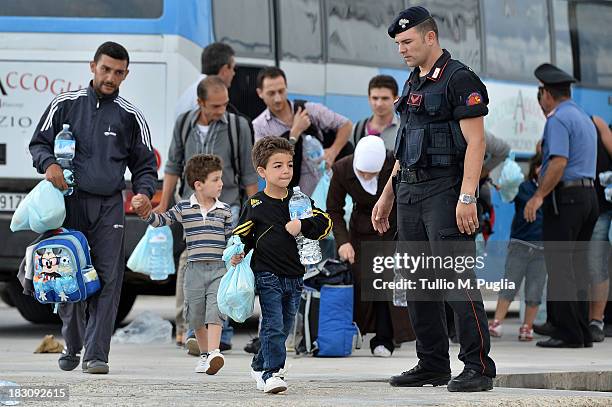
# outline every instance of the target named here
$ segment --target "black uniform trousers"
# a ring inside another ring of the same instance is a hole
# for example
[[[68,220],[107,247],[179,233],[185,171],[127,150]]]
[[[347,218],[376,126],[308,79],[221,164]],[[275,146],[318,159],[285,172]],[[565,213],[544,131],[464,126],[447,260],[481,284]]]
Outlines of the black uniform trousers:
[[[125,265],[124,244],[124,231],[125,217],[121,192],[109,197],[97,196],[76,191],[74,197],[70,196],[66,198],[66,218],[63,227],[80,230],[88,238],[93,265],[97,272],[101,283],[101,290],[84,302],[63,304],[59,308],[59,314],[62,320],[62,334],[69,352],[77,354],[85,346],[84,361],[97,360],[107,362],[110,349],[110,342],[114,327],[121,291]]]
[[[420,366],[428,370],[438,372],[450,372],[449,345],[446,323],[445,301],[450,305],[457,316],[457,331],[461,347],[459,358],[467,368],[472,369],[486,376],[495,377],[496,373],[495,362],[489,357],[490,343],[487,319],[479,289],[454,289],[428,292],[426,298],[408,299],[408,307],[412,324],[416,335],[416,348]],[[415,203],[409,203],[409,193],[403,188],[406,184],[398,183],[396,196],[398,223],[398,238],[400,251],[402,242],[425,242],[421,245],[430,252],[423,254],[444,257],[450,255],[449,248],[453,242],[460,241],[462,246],[470,248],[471,256],[475,256],[474,236],[459,233],[456,223],[456,209],[459,193],[459,185],[441,192]],[[461,273],[460,279],[475,281],[473,270],[469,269]],[[453,272],[440,275],[459,277]],[[428,275],[428,279],[434,279],[438,276]],[[436,273],[431,270],[426,270],[427,273]]]
[[[546,268],[548,276],[547,297],[547,319],[555,328],[554,338],[559,339],[571,344],[592,344],[592,339],[588,325],[589,300],[588,296],[589,280],[587,265],[587,245],[598,217],[598,203],[594,187],[580,187],[557,188],[546,197],[543,206],[544,217],[543,232]]]

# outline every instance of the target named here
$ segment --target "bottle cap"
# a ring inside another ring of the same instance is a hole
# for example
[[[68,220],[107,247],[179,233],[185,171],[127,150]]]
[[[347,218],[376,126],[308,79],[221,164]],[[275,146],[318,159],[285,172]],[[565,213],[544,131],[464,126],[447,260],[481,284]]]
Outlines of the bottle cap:
[[[70,126],[70,124],[63,123],[65,124],[61,125],[63,126],[63,130],[68,130]]]
[[[300,192],[300,187],[298,186],[294,186],[293,189],[294,192]]]

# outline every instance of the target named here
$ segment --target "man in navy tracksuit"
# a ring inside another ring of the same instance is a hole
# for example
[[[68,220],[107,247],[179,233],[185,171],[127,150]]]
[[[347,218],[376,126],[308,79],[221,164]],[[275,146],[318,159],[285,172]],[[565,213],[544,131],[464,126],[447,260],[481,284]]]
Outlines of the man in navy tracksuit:
[[[65,197],[66,217],[64,227],[80,230],[88,239],[94,266],[102,283],[101,292],[84,302],[59,306],[59,314],[63,323],[62,334],[67,344],[58,364],[62,370],[74,370],[80,362],[80,350],[85,347],[82,369],[87,373],[108,373],[108,354],[121,291],[125,263],[124,254],[124,211],[121,191],[125,188],[124,174],[127,166],[132,174],[132,187],[135,194],[146,197],[146,204],[136,212],[140,215],[150,209],[150,199],[155,190],[157,177],[156,164],[149,130],[142,113],[119,95],[119,86],[128,74],[129,56],[125,48],[117,43],[107,42],[99,47],[90,66],[94,76],[88,88],[60,94],[53,100],[40,120],[29,146],[35,168],[58,188],[64,190],[68,188],[61,169],[54,155],[54,139],[64,124],[69,124],[76,142],[76,151],[72,166],[76,181],[75,193]]]

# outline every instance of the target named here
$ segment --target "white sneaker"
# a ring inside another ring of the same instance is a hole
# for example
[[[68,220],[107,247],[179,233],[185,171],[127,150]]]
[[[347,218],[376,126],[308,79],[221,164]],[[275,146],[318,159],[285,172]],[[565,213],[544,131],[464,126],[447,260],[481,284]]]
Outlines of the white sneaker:
[[[268,378],[265,382],[264,388],[264,392],[267,393],[276,394],[287,390],[287,385],[282,376],[282,372],[274,373],[272,377]]]
[[[265,383],[262,377],[263,373],[263,371],[256,371],[252,369],[251,370],[250,375],[256,382],[256,386],[257,390],[264,391]]]
[[[208,359],[208,355],[201,355],[199,359],[196,367],[195,370],[196,373],[206,373],[209,368]]]
[[[219,348],[209,353],[207,360],[208,367],[205,373],[209,375],[213,375],[217,373],[224,365],[224,356],[221,354]]]
[[[373,351],[373,356],[378,357],[389,357],[392,355],[390,351],[384,346],[383,345],[379,345],[375,347]]]

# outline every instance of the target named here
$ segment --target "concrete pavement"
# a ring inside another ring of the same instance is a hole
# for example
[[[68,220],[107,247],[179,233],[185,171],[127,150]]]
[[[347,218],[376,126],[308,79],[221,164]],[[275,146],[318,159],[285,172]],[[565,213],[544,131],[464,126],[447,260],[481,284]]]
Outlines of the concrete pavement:
[[[249,376],[250,356],[241,350],[255,330],[241,330],[235,338],[233,350],[226,355],[226,366],[215,376],[192,373],[197,361],[173,345],[156,344],[140,345],[112,345],[109,376],[88,375],[79,371],[63,372],[57,368],[57,354],[32,354],[44,334],[52,333],[59,337],[59,327],[31,325],[21,319],[15,310],[2,304],[0,308],[0,380],[8,380],[23,385],[69,385],[69,402],[23,404],[28,405],[161,405],[237,405],[254,406],[275,404],[312,406],[319,405],[349,406],[368,405],[425,405],[430,406],[497,405],[516,406],[539,405],[597,406],[612,405],[612,393],[604,392],[497,387],[491,392],[467,394],[450,393],[444,388],[393,388],[385,382],[389,376],[409,369],[416,364],[414,343],[406,343],[389,359],[371,358],[368,348],[359,350],[352,357],[328,359],[292,356],[288,359],[289,371],[287,378],[289,389],[285,394],[273,396],[258,392]],[[522,386],[529,384],[557,385],[565,380],[566,388],[575,388],[576,383],[584,383],[583,388],[602,386],[610,382],[612,367],[612,341],[597,344],[591,349],[548,350],[536,348],[534,343],[517,342],[518,320],[506,327],[507,336],[493,342],[492,355],[498,366],[498,384],[509,386]],[[130,317],[146,309],[155,311],[169,319],[173,314],[173,298],[142,297]],[[456,358],[459,346],[451,344],[452,374],[459,374],[463,366]]]

